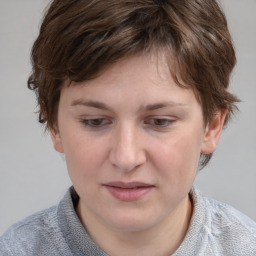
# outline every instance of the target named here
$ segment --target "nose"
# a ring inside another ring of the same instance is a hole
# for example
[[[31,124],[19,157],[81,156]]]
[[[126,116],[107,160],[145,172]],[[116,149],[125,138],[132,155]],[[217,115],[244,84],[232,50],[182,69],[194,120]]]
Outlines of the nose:
[[[143,147],[143,140],[137,127],[137,129],[134,127],[128,126],[119,127],[114,133],[112,139],[112,143],[110,155],[110,160],[111,164],[115,166],[119,170],[125,172],[129,172],[136,169],[140,166],[144,164],[146,160],[146,155],[145,150]]]

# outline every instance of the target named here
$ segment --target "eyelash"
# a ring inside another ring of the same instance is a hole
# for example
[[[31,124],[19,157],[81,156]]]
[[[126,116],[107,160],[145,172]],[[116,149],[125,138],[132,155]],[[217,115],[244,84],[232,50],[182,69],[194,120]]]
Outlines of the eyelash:
[[[166,118],[152,118],[154,117],[147,119],[144,122],[144,124],[148,125],[155,128],[156,129],[163,129],[168,127],[173,124],[174,120]],[[108,119],[104,118],[94,118],[90,119],[83,119],[81,120],[82,124],[93,129],[102,128],[112,123],[112,121]]]
[[[107,119],[103,118],[95,118],[93,119],[82,119],[81,122],[86,126],[88,126],[92,128],[99,128],[111,123],[112,122]],[[96,125],[95,123],[96,121]]]
[[[150,125],[158,128],[165,128],[171,125],[174,121],[174,120],[166,118],[151,118],[149,119],[143,123],[148,124]]]

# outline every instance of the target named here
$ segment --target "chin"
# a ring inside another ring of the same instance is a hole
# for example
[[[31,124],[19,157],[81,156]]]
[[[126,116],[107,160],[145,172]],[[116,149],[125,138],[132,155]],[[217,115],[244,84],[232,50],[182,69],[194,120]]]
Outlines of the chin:
[[[130,214],[126,212],[126,214],[122,213],[118,216],[116,215],[112,215],[112,219],[110,220],[111,224],[110,225],[114,228],[121,231],[134,232],[138,232],[146,230],[150,228],[158,223],[158,221],[155,215],[154,216],[154,220],[151,216],[140,213],[134,214],[130,213]]]

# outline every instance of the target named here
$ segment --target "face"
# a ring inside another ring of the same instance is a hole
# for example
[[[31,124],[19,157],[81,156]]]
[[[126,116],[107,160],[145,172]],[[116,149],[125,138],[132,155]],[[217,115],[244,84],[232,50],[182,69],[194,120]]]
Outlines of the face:
[[[202,110],[191,89],[180,88],[174,83],[166,63],[153,55],[142,55],[125,59],[113,65],[95,79],[64,87],[61,92],[58,116],[58,128],[51,131],[53,140],[56,150],[65,154],[69,174],[76,191],[80,195],[79,207],[83,216],[88,220],[95,221],[107,229],[128,230],[144,230],[158,225],[168,218],[174,218],[187,209],[186,201],[197,171],[200,153],[209,153],[213,151],[218,140],[223,121],[223,115],[217,115],[214,121],[205,128],[203,120]]]

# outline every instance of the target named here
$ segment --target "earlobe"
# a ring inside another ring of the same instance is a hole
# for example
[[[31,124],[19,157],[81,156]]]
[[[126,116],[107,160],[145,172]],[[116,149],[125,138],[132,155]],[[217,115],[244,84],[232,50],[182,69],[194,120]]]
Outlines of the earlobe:
[[[56,148],[54,149],[60,153],[64,153],[64,152],[63,148],[60,134],[58,130],[54,128],[50,128],[50,133],[54,148]]]
[[[207,126],[205,130],[205,132],[202,144],[201,153],[204,154],[208,154],[213,153],[216,148],[220,138],[224,123],[227,112],[227,110],[226,109],[222,109],[217,112]]]

